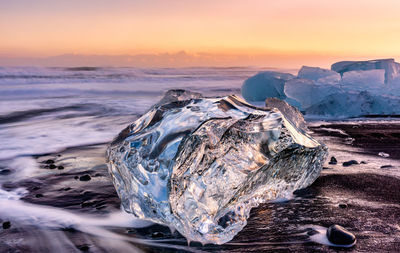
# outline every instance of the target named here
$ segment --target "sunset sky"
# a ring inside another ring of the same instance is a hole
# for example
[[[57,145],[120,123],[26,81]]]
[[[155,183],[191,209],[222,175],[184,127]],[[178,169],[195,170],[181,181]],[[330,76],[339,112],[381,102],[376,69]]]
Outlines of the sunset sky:
[[[23,57],[45,57],[63,54],[80,54],[113,55],[174,52],[184,50],[191,53],[204,53],[233,55],[280,55],[309,58],[326,56],[332,58],[348,57],[359,58],[383,58],[400,56],[400,0],[381,0],[377,1],[355,0],[281,0],[277,1],[259,0],[238,1],[234,0],[170,1],[144,0],[138,1],[130,0],[71,0],[65,1],[43,0],[0,0],[0,56]]]

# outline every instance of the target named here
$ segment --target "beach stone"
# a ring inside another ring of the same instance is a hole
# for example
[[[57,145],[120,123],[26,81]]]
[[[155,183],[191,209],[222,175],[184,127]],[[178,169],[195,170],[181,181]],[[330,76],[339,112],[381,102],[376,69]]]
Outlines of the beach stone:
[[[85,252],[88,251],[89,251],[90,248],[89,245],[88,245],[84,244],[86,245],[81,245],[77,246],[78,249]]]
[[[60,166],[62,165],[58,166],[58,170],[63,170],[64,168],[64,166]]]
[[[333,156],[332,156],[329,163],[331,165],[336,165],[337,163],[337,159]]]
[[[343,162],[343,166],[346,167],[353,165],[355,165],[359,163],[355,160],[351,160],[349,161]]]
[[[55,169],[56,167],[56,165],[52,164],[50,164],[49,167],[49,169]]]
[[[348,205],[344,203],[340,203],[338,206],[341,208],[343,208],[343,209],[348,207]]]
[[[379,168],[385,169],[383,168],[393,168],[393,166],[391,165],[384,165]]]
[[[160,238],[164,236],[165,235],[161,232],[156,232],[152,233],[151,237],[152,235],[152,238]]]
[[[311,229],[307,231],[307,235],[312,236],[319,233],[318,231],[314,229]]]
[[[343,227],[335,224],[336,225],[332,225],[327,229],[327,233],[326,233],[328,240],[332,243],[340,245],[351,245],[355,242],[356,238],[355,235],[350,232]]]
[[[8,169],[3,169],[1,170],[0,171],[0,175],[7,175],[11,173],[12,171]]]
[[[5,229],[9,229],[11,226],[11,222],[9,221],[5,221],[4,223],[3,221],[2,228]]]
[[[37,198],[42,198],[43,196],[43,194],[39,194],[41,193],[37,194],[34,196]]]
[[[83,176],[82,176],[78,179],[81,181],[90,181],[91,179],[90,175],[85,175]]]
[[[54,160],[50,159],[49,159],[44,162],[47,164],[54,164]]]

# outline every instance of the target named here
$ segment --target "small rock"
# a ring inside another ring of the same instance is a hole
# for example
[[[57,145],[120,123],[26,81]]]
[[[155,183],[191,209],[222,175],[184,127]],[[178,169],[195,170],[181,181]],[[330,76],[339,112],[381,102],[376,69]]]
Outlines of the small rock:
[[[331,243],[343,246],[351,246],[355,243],[356,239],[355,235],[350,232],[341,226],[337,225],[331,225],[327,230],[326,234],[328,239]]]
[[[45,195],[38,193],[40,194],[36,194],[35,196],[36,198],[40,198],[44,196]]]
[[[393,168],[393,166],[391,165],[382,165],[384,166],[379,167],[383,169],[384,168]]]
[[[367,162],[363,161],[361,161],[360,164],[367,164]]]
[[[151,237],[152,235],[152,238],[160,238],[164,236],[165,235],[161,232],[156,232],[152,233]]]
[[[340,203],[338,206],[341,208],[343,208],[343,209],[348,207],[348,205],[344,203]]]
[[[51,159],[49,159],[44,162],[47,164],[54,164],[55,161]]]
[[[0,175],[7,175],[11,173],[11,170],[7,169],[3,169],[1,170],[0,171]]]
[[[83,245],[78,245],[77,248],[82,251],[88,251],[90,247],[88,246],[90,245],[85,245],[87,244]]]
[[[75,180],[79,179],[79,176],[75,176],[74,179],[77,179]]]
[[[332,156],[329,163],[331,165],[336,165],[337,163],[337,159],[333,156]]]
[[[311,230],[307,231],[307,235],[312,236],[319,233],[318,231],[314,229],[309,229]]]
[[[91,179],[90,175],[85,175],[83,176],[82,176],[78,179],[81,181],[90,181]]]
[[[57,167],[59,171],[60,170],[63,170],[64,168],[64,166],[61,166],[61,165]]]
[[[55,169],[56,167],[56,165],[52,164],[50,164],[49,167],[49,169]]]
[[[81,208],[91,207],[97,203],[93,201],[89,201],[81,203]]]
[[[349,161],[343,162],[343,166],[346,167],[357,164],[359,163],[355,160],[351,160]]]
[[[386,158],[390,157],[390,155],[386,153],[383,152],[379,152],[378,155],[382,157]]]
[[[11,222],[9,221],[5,221],[7,222],[3,222],[2,227],[4,229],[9,229],[11,226]]]

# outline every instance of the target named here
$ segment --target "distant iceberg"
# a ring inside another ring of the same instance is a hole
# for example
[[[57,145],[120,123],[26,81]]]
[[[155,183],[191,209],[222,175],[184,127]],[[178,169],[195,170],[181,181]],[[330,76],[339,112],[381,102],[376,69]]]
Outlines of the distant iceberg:
[[[266,101],[265,99],[273,97],[281,99],[296,107],[307,115],[329,116],[340,117],[353,117],[373,115],[396,115],[400,114],[400,64],[391,59],[385,59],[381,60],[336,62],[332,65],[331,70],[315,67],[303,66],[299,71],[297,77],[286,73],[272,72],[262,72],[246,80],[242,87],[242,96],[250,103]]]
[[[242,87],[242,95],[245,100],[250,101],[266,101],[264,100],[270,97],[273,97],[281,99],[287,98],[284,92],[284,88],[285,82],[296,77],[287,73],[283,73],[272,71],[264,71],[266,72],[261,72],[250,78],[245,81]]]

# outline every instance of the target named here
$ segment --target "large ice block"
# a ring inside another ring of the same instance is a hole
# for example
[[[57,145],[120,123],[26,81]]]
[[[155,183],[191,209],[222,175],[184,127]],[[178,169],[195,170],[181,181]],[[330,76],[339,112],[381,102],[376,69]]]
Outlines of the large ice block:
[[[264,71],[266,72],[261,72],[252,77],[248,78],[243,84],[241,89],[243,98],[244,98],[248,101],[260,101],[264,102],[266,98],[273,97],[281,99],[285,99],[286,97],[284,90],[284,85],[287,80],[294,78],[294,76],[288,73],[284,73],[271,71]]]
[[[366,70],[383,69],[385,72],[385,84],[391,81],[400,75],[400,64],[394,61],[394,59],[379,59],[381,60],[358,61],[343,61],[334,63],[331,67],[332,70],[338,72],[343,76],[345,72],[357,70]]]
[[[125,129],[120,134],[110,145],[107,152],[110,173],[124,209],[137,217],[174,227],[190,241],[221,244],[231,240],[245,225],[251,208],[267,201],[290,196],[294,190],[308,186],[318,177],[327,154],[327,148],[308,135],[303,127],[296,127],[303,119],[295,119],[302,116],[291,110],[283,110],[286,103],[280,104],[282,112],[275,108],[257,108],[234,96],[218,98],[196,98],[200,96],[180,91],[178,96],[171,95]]]
[[[317,67],[315,67],[303,66],[299,71],[297,77],[301,79],[306,79],[316,81],[319,83],[323,84],[327,83],[332,84],[340,82],[341,78],[341,75],[335,71],[330,70]]]

